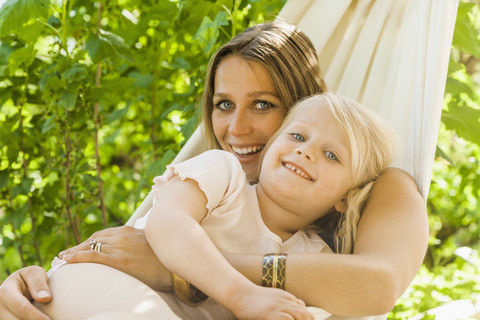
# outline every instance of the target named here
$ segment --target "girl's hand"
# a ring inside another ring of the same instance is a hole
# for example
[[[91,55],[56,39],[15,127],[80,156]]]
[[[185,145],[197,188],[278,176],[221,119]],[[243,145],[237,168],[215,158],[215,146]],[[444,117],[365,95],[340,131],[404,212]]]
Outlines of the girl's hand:
[[[304,302],[291,294],[280,289],[266,288],[257,285],[255,290],[247,294],[242,294],[234,305],[236,305],[235,310],[232,310],[237,319],[285,320],[314,320],[314,316],[308,311]]]
[[[164,291],[171,289],[170,275],[160,262],[147,242],[144,231],[128,226],[122,226],[120,227],[110,228],[96,232],[92,236],[82,243],[64,251],[59,254],[59,258],[63,259],[69,263],[80,263],[82,262],[97,263],[109,266],[124,272],[140,280],[155,290]],[[95,240],[101,243],[101,253],[90,249],[90,240]]]
[[[33,266],[18,270],[10,275],[0,286],[0,319],[5,320],[30,319],[33,320],[48,320],[50,318],[37,309],[28,299],[32,299],[38,303],[47,303],[51,300],[51,296],[47,281],[47,275],[43,268],[37,266]]]

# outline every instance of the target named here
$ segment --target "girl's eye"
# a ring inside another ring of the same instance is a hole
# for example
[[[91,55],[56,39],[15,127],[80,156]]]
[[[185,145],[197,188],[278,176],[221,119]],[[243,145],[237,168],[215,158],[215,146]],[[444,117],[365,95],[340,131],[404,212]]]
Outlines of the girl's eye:
[[[292,133],[291,136],[296,140],[300,142],[305,142],[306,140],[304,136],[298,133]]]
[[[275,106],[271,103],[267,101],[261,100],[263,101],[259,101],[255,102],[254,107],[256,109],[262,111],[268,111],[274,107]]]
[[[329,151],[326,151],[325,154],[327,157],[328,158],[335,161],[339,161],[338,160],[337,156],[333,153]]]
[[[232,103],[229,101],[223,100],[221,101],[220,101],[214,105],[215,108],[220,110],[223,111],[229,111],[233,109],[234,107]]]

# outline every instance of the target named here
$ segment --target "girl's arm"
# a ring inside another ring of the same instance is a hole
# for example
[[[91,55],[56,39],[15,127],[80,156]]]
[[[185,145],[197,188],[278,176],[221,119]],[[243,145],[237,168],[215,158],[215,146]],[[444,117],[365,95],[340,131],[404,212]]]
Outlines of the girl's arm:
[[[234,313],[237,318],[250,319],[258,318],[265,319],[283,319],[288,314],[294,315],[296,319],[310,319],[305,307],[292,295],[277,289],[262,288],[254,284],[234,269],[217,249],[199,223],[205,216],[207,212],[206,207],[207,199],[195,181],[188,179],[183,181],[178,178],[174,178],[162,185],[157,191],[157,200],[147,220],[145,231],[146,238],[159,259],[165,267],[191,283]]]
[[[408,174],[398,169],[390,169],[384,172],[374,187],[358,227],[355,249],[353,255],[327,254],[288,254],[285,289],[306,302],[309,305],[318,306],[335,315],[350,316],[375,315],[389,312],[412,281],[422,263],[428,243],[428,223],[425,202],[418,192],[416,184]],[[228,260],[241,272],[257,284],[261,281],[260,268],[262,257],[229,255]]]

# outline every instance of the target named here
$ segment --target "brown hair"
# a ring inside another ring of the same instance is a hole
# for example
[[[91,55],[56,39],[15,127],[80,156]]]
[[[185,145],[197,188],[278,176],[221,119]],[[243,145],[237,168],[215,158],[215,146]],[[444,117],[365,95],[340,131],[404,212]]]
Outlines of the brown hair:
[[[208,67],[203,98],[203,119],[205,123],[206,136],[209,141],[209,148],[219,148],[219,144],[214,135],[212,121],[214,85],[215,74],[219,64],[228,56],[235,55],[243,59],[256,61],[265,67],[273,81],[281,100],[288,111],[296,101],[308,96],[326,91],[324,80],[320,73],[316,51],[308,37],[301,31],[294,26],[283,22],[273,22],[271,23],[261,24],[248,28],[242,33],[236,36],[221,48],[216,53],[211,59]]]

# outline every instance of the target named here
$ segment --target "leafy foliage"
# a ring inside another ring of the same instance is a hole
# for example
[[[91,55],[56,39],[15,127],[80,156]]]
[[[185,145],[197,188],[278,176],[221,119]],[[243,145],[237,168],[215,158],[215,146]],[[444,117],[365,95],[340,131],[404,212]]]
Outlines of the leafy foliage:
[[[7,0],[0,9],[0,241],[0,281],[13,271],[25,265],[39,264],[45,267],[58,252],[81,241],[98,229],[124,223],[148,191],[153,177],[161,173],[193,131],[198,120],[198,111],[208,59],[219,46],[249,25],[273,19],[286,0],[129,0],[94,2],[83,0]],[[447,83],[442,123],[428,204],[431,231],[429,251],[419,274],[390,315],[389,319],[404,319],[456,299],[469,299],[479,292],[478,282],[480,266],[477,253],[480,248],[480,177],[479,85],[480,79],[480,7],[478,2],[462,1],[459,8]]]
[[[255,1],[209,1],[205,0],[173,1],[134,0],[94,2],[82,0],[7,0],[0,9],[0,225],[1,259],[0,280],[4,279],[9,273],[25,265],[38,264],[48,267],[49,261],[60,251],[81,241],[97,229],[124,223],[148,191],[153,177],[160,174],[195,128],[207,63],[214,50],[249,25],[273,19],[285,0]]]

